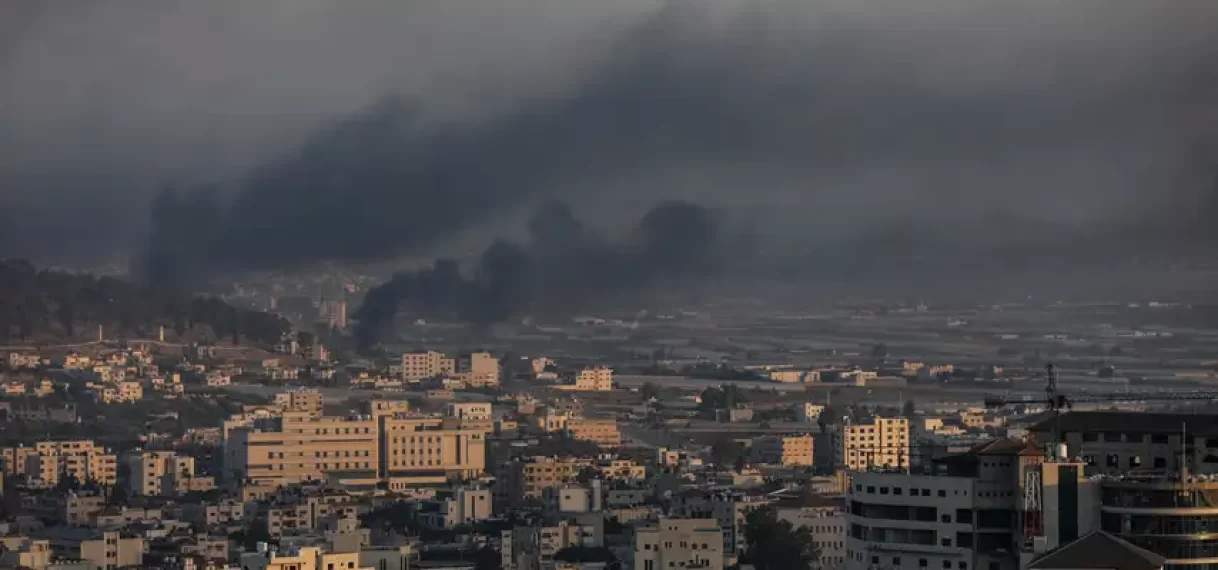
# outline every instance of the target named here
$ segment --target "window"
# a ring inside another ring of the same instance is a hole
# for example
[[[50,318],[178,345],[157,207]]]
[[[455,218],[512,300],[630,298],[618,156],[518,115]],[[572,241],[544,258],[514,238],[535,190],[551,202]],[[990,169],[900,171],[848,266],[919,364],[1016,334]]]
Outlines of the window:
[[[892,564],[895,566],[900,566],[902,560],[898,557],[894,557],[892,560]]]
[[[951,538],[945,537],[941,539],[941,546],[946,547],[950,547],[951,545]],[[947,564],[946,560],[944,564]]]
[[[883,495],[888,495],[889,493],[889,488],[887,487],[881,487],[880,490],[880,494]]]
[[[928,565],[927,559],[919,559],[918,564],[919,568],[926,568]]]
[[[952,566],[951,561],[945,559],[942,563],[943,568],[946,570],[950,570]]]
[[[1108,454],[1106,457],[1106,463],[1107,467],[1115,468],[1119,466],[1119,454]]]
[[[951,523],[951,515],[949,514],[944,514],[940,516],[940,519],[942,523]]]
[[[941,497],[946,497],[946,491],[941,489],[942,490],[938,490],[938,496]]]
[[[1128,459],[1128,463],[1130,468],[1137,468],[1141,466],[1141,460],[1140,456],[1130,456]]]
[[[989,570],[1001,570],[1000,563],[996,562],[990,562],[989,565]]]
[[[1154,444],[1169,444],[1169,438],[1167,434],[1151,434],[1151,442]]]
[[[866,492],[869,494],[874,494],[875,492],[875,487],[873,486],[869,486],[866,488]]]
[[[963,561],[959,561],[957,567],[958,565],[958,570],[967,570],[967,562]]]
[[[1104,434],[1103,438],[1105,442],[1122,442],[1122,434],[1118,433],[1110,433],[1112,432]]]
[[[1167,463],[1166,458],[1162,457],[1154,457],[1153,464],[1154,468],[1162,469],[1167,467]]]
[[[921,496],[928,497],[930,496],[930,490],[928,489],[921,489]]]
[[[899,487],[894,487],[892,491],[894,495],[903,495],[904,489]]]

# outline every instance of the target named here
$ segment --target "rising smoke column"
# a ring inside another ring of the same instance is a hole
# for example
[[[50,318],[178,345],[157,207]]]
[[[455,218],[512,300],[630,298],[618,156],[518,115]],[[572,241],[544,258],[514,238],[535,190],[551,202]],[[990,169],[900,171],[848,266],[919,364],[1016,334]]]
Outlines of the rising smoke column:
[[[689,278],[709,276],[721,268],[718,256],[723,246],[717,219],[709,209],[692,203],[675,201],[658,204],[644,215],[631,235],[619,241],[608,240],[585,227],[565,203],[550,200],[539,208],[529,222],[530,241],[524,247],[504,240],[495,241],[480,257],[471,278],[461,275],[454,261],[441,259],[423,270],[397,274],[387,282],[369,292],[354,317],[359,321],[354,333],[361,346],[369,347],[390,332],[397,313],[404,309],[415,315],[457,318],[479,327],[532,315],[559,318],[617,301],[637,301],[651,292],[686,285]]]

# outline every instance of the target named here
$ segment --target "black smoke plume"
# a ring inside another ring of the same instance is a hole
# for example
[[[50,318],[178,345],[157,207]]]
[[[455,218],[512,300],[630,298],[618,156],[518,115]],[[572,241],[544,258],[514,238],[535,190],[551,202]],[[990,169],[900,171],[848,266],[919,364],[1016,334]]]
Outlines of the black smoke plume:
[[[706,208],[693,203],[674,201],[663,203],[649,210],[626,239],[613,242],[584,226],[565,203],[551,200],[538,209],[529,222],[530,241],[524,246],[501,240],[494,243],[481,255],[470,278],[462,274],[456,261],[442,258],[426,269],[395,275],[391,280],[369,292],[355,317],[359,321],[354,334],[362,346],[369,347],[389,333],[399,311],[423,317],[455,318],[479,326],[529,316],[557,318],[629,298],[636,299],[650,290],[685,284],[690,278],[712,275],[721,268],[722,235],[716,216]]]

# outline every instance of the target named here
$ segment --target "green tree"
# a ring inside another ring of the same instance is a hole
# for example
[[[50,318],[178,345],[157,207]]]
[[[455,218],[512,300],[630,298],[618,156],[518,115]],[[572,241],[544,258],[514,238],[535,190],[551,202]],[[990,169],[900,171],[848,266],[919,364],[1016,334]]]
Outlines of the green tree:
[[[778,521],[775,508],[767,506],[748,513],[745,520],[745,529],[746,549],[742,561],[751,564],[758,570],[812,570],[819,559],[819,552],[814,545],[812,533],[807,527],[794,527],[789,521]]]

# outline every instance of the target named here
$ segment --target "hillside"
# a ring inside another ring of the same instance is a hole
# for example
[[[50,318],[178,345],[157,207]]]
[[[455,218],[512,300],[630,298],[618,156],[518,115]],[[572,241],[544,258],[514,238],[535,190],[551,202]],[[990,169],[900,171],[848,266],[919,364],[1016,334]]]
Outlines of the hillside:
[[[235,333],[242,341],[273,345],[290,327],[289,323],[276,315],[234,307],[218,298],[193,297],[182,293],[142,288],[117,278],[75,274],[51,270],[39,270],[25,260],[0,260],[0,344],[59,342],[94,338],[99,325],[105,328],[107,338],[154,338],[163,325],[168,335],[182,340],[192,330],[209,326],[218,339],[232,339]]]

